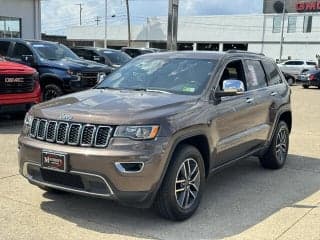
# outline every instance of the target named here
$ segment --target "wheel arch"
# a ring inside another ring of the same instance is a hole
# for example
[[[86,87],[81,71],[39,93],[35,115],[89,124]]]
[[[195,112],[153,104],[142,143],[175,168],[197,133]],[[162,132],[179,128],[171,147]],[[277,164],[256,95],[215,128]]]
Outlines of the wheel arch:
[[[57,75],[51,74],[45,74],[40,76],[40,83],[42,90],[44,87],[45,86],[49,84],[55,84],[61,87],[63,86],[62,81]]]

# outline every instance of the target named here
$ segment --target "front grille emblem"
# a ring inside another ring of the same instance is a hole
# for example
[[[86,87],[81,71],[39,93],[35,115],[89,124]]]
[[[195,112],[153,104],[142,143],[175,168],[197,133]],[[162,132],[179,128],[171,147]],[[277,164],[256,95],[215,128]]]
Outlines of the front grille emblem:
[[[63,113],[61,114],[60,115],[60,120],[69,121],[70,121],[74,118],[72,116],[68,114]]]

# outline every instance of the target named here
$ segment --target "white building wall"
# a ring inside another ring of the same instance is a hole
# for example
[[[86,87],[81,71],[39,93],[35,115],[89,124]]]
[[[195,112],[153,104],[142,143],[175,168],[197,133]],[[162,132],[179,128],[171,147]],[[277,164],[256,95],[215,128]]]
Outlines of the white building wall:
[[[178,37],[178,42],[203,43],[219,43],[221,48],[221,44],[226,43],[243,43],[248,44],[248,51],[261,52],[275,59],[279,58],[281,33],[273,33],[273,18],[280,15],[271,14],[265,15],[261,14],[259,15],[230,15],[182,17],[179,18]],[[288,14],[285,19],[284,32],[283,59],[290,57],[293,59],[298,58],[315,59],[317,54],[320,54],[320,23],[320,13],[304,14],[295,14]],[[148,19],[144,25],[137,26],[133,26],[132,39],[139,42],[160,41],[166,42],[167,36],[167,21],[166,17],[154,17]],[[68,39],[81,39],[86,40],[103,39],[104,35],[104,26],[98,27],[76,27],[70,28],[67,32]],[[127,38],[127,25],[108,27],[108,39],[116,41],[125,41]],[[304,15],[313,15],[312,33],[303,33]],[[288,23],[288,16],[297,16],[296,33],[287,33]]]
[[[22,34],[22,38],[31,39],[40,39],[41,35],[41,25],[40,0],[0,0],[0,16],[21,18],[22,26],[21,25]]]

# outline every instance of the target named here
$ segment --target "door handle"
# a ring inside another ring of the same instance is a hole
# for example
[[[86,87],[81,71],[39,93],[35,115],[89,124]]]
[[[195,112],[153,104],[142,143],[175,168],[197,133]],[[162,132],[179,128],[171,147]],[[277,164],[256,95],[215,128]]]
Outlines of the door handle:
[[[273,92],[269,95],[272,96],[277,96],[279,94],[277,92]]]
[[[255,100],[253,98],[247,98],[246,103],[251,103]]]

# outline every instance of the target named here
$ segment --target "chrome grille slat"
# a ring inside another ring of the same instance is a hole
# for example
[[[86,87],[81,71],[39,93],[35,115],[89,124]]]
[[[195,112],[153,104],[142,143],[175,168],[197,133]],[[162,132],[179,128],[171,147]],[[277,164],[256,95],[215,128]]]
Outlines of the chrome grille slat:
[[[60,122],[58,125],[57,135],[56,140],[57,143],[61,144],[65,144],[67,139],[68,130],[69,126],[69,124],[65,122]]]
[[[79,143],[81,130],[82,128],[81,124],[76,124],[74,123],[70,125],[68,136],[68,144],[71,145],[78,145]]]
[[[85,147],[91,146],[93,145],[94,137],[96,129],[97,128],[93,125],[87,124],[88,125],[84,125],[83,128],[81,136],[80,145],[83,146],[87,146]]]
[[[54,143],[74,146],[89,147],[93,147],[100,148],[107,147],[110,139],[113,128],[111,126],[88,124],[80,123],[76,123],[61,121],[56,121],[44,119],[35,118],[32,123],[30,132],[29,137],[37,139],[43,141]]]
[[[37,139],[42,140],[44,140],[46,135],[47,121],[48,120],[45,120],[41,119],[38,124],[37,131]]]

